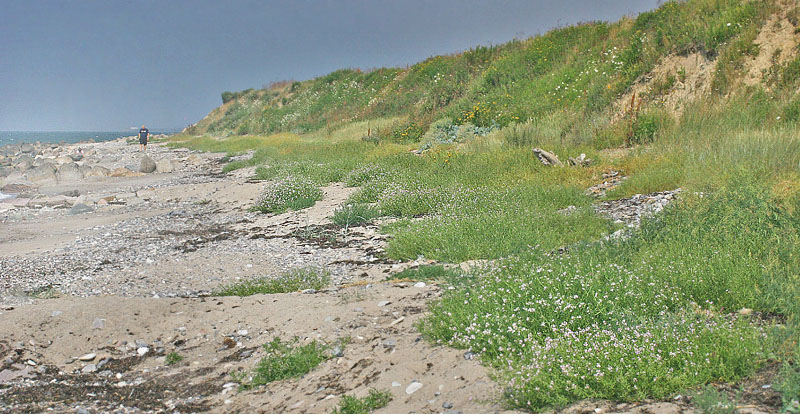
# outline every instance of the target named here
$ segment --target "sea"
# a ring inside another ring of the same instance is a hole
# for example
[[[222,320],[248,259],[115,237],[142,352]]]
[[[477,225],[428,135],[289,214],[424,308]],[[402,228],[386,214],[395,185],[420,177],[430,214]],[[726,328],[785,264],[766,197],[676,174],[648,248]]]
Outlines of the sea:
[[[92,139],[97,142],[113,140],[121,137],[132,136],[138,134],[138,130],[118,131],[0,131],[0,146],[14,144],[40,142],[69,143],[73,143],[85,141]],[[174,133],[177,131],[162,131],[150,130],[152,135],[167,133],[167,134]]]

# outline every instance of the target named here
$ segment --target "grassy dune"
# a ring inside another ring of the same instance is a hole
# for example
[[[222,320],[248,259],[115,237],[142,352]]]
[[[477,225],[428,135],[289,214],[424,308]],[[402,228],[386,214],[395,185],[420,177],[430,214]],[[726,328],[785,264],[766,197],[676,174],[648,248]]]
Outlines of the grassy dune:
[[[429,340],[476,352],[505,387],[507,404],[536,411],[590,397],[629,401],[668,397],[713,383],[737,381],[774,362],[783,366],[773,385],[783,393],[785,410],[798,410],[800,397],[800,152],[800,52],[785,60],[775,58],[755,86],[742,82],[760,46],[753,42],[772,14],[780,11],[797,28],[798,8],[770,1],[695,0],[667,3],[657,10],[615,23],[591,23],[559,29],[535,38],[428,59],[407,69],[384,69],[367,73],[347,69],[324,77],[230,97],[224,117],[200,121],[190,135],[176,137],[173,144],[233,154],[255,149],[254,158],[229,164],[228,169],[259,165],[256,176],[276,182],[285,177],[301,177],[307,187],[339,182],[360,187],[336,220],[347,225],[385,215],[400,218],[382,230],[391,235],[386,255],[395,259],[428,258],[450,263],[493,258],[492,263],[467,273],[450,274],[441,282],[453,285],[418,327]],[[605,196],[610,199],[682,187],[682,197],[657,217],[646,221],[625,241],[599,242],[618,227],[595,214],[585,190],[611,168],[631,177]],[[680,82],[681,72],[651,82],[637,113],[620,113],[619,99],[667,56],[699,51],[715,65],[707,92],[693,96],[679,113],[658,102],[676,86],[656,82]],[[584,153],[595,161],[590,167],[544,168],[529,150],[536,145],[553,151],[562,159]],[[558,211],[575,205],[573,215]],[[564,254],[553,254],[559,247],[570,247]]]

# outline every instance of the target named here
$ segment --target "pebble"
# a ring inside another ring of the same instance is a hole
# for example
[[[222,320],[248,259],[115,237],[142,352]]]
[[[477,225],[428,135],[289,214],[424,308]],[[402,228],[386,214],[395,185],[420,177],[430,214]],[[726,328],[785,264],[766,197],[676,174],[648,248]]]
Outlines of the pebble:
[[[105,325],[104,319],[96,318],[95,318],[92,324],[92,328],[97,329],[104,329]]]
[[[81,370],[82,373],[92,373],[97,371],[97,366],[94,364],[91,364],[84,366]]]
[[[454,405],[452,403],[448,402],[444,402],[442,405],[443,408],[446,409],[450,409],[454,407]]]
[[[424,282],[418,282],[413,285],[413,286],[417,288],[422,288],[426,287],[426,283]]]
[[[392,387],[400,387],[402,384],[398,382],[395,381],[391,383]]]
[[[389,301],[381,301],[378,303],[378,307],[384,307],[392,303]]]
[[[55,317],[60,315],[64,313],[63,312],[59,310],[55,310],[51,312],[51,317]]]
[[[397,341],[393,339],[387,339],[383,341],[383,347],[388,349],[392,349],[396,347],[397,345]]]
[[[78,357],[78,360],[82,361],[86,361],[86,362],[94,360],[96,357],[96,353],[89,353]]]
[[[410,395],[414,393],[423,387],[423,384],[417,381],[412,381],[406,388],[405,390],[406,394]]]
[[[140,347],[138,348],[137,349],[137,353],[139,356],[143,356],[147,354],[149,352],[149,348],[147,347]]]

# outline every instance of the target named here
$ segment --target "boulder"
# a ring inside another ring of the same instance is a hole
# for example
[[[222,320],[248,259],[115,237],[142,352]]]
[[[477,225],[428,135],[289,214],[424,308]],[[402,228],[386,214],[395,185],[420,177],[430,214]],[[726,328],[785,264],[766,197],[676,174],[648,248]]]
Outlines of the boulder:
[[[587,167],[591,165],[593,161],[591,158],[587,158],[585,153],[581,153],[580,156],[576,157],[572,157],[568,158],[568,165],[572,166],[576,166]]]
[[[27,143],[23,143],[20,147],[20,152],[27,153],[31,153],[35,151],[35,147],[31,144]]]
[[[89,171],[84,174],[85,177],[103,178],[107,177],[112,174],[109,169],[101,166],[92,166]]]
[[[30,181],[34,183],[57,182],[57,177],[53,167],[49,164],[45,164],[29,170],[25,172],[25,177]]]
[[[74,215],[86,213],[94,211],[94,207],[82,203],[78,203],[74,205],[71,208],[67,214]]]
[[[20,171],[14,170],[9,175],[5,177],[5,184],[29,184],[30,182],[25,178],[24,173]]]
[[[159,172],[165,173],[174,171],[174,166],[171,160],[169,159],[161,159],[156,162],[156,170]]]
[[[73,162],[69,162],[71,163],[64,164],[59,167],[56,175],[59,182],[63,182],[76,181],[82,179],[83,175],[80,170],[79,165]]]
[[[187,157],[187,161],[189,161],[192,165],[199,166],[203,164],[203,159],[196,154],[192,154]]]
[[[142,173],[136,172],[131,170],[127,168],[120,167],[112,171],[110,175],[112,177],[129,177],[140,176],[144,174]]]
[[[73,163],[73,159],[68,156],[57,156],[59,157],[55,158],[55,162],[59,164],[64,164]]]
[[[87,165],[79,165],[79,169],[82,176],[85,177],[91,172],[92,168],[91,166]]]
[[[85,157],[81,154],[70,154],[67,156],[72,159],[72,161],[78,162],[76,161],[80,161]]]
[[[140,165],[139,171],[143,173],[151,173],[155,171],[157,167],[156,162],[152,158],[145,154],[142,157]]]

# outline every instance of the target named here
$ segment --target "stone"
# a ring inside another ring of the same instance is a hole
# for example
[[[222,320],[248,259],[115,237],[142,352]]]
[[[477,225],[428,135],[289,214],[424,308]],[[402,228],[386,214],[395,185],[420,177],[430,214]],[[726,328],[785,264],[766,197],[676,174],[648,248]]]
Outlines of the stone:
[[[105,327],[105,320],[100,318],[95,318],[92,324],[92,328],[95,329],[104,329]]]
[[[76,162],[79,161],[80,161],[85,157],[81,154],[68,154],[69,158],[71,158],[71,160]]]
[[[425,282],[418,282],[414,284],[414,287],[418,288],[422,288],[426,287],[426,286]]]
[[[163,173],[172,172],[174,171],[174,166],[171,160],[167,159],[162,159],[157,161],[156,162],[156,171]]]
[[[108,177],[111,173],[109,169],[101,166],[93,166],[89,172],[85,173],[85,177],[99,178],[103,178]]]
[[[384,307],[392,303],[389,301],[382,301],[378,303],[378,307]]]
[[[81,180],[83,176],[78,165],[78,164],[72,162],[64,164],[59,167],[56,175],[59,182],[67,182]]]
[[[193,165],[195,166],[199,166],[203,164],[203,162],[202,158],[195,154],[192,154],[187,157],[187,161],[188,161]]]
[[[57,177],[52,164],[47,163],[31,169],[25,172],[25,178],[34,183],[57,182]]]
[[[31,144],[27,143],[23,143],[20,147],[20,152],[25,153],[31,153],[35,151],[35,147]]]
[[[77,358],[78,360],[88,362],[94,360],[96,357],[96,353],[90,353],[86,354]]]
[[[538,148],[533,149],[534,154],[544,166],[563,166],[563,164],[554,153]]]
[[[388,349],[392,349],[396,347],[397,345],[397,341],[393,339],[387,339],[383,341],[383,347]]]
[[[91,364],[84,366],[81,370],[82,373],[93,373],[97,371],[97,366],[94,364]]]
[[[140,347],[138,348],[137,349],[137,353],[139,356],[143,356],[147,354],[149,352],[149,348],[147,347]]]
[[[446,409],[450,409],[453,408],[454,405],[452,403],[448,402],[444,402],[442,405],[442,408]]]
[[[119,167],[111,172],[110,175],[112,177],[131,177],[140,176],[144,174],[142,173],[136,172],[124,167]]]
[[[142,157],[139,169],[140,172],[145,173],[151,173],[155,171],[157,166],[155,161],[152,158],[145,154]]]
[[[395,381],[391,383],[392,387],[400,387],[402,384],[398,382]]]
[[[580,156],[576,157],[572,157],[568,158],[568,165],[573,166],[587,167],[591,165],[593,161],[592,159],[588,158],[586,158],[586,154],[581,152]]]
[[[410,395],[414,393],[423,387],[423,384],[417,381],[412,381],[406,388],[405,390],[406,394]]]

